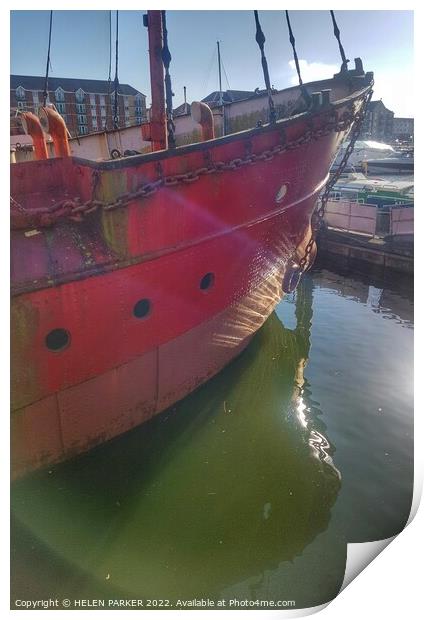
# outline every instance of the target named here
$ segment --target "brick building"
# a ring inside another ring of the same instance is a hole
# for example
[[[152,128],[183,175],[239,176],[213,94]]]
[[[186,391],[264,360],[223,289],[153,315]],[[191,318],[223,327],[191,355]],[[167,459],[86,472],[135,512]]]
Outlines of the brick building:
[[[393,138],[403,141],[413,141],[414,133],[414,118],[398,117],[394,117],[393,122]]]
[[[114,84],[104,80],[93,80],[50,77],[48,83],[48,103],[54,104],[57,110],[63,117],[72,136],[81,135],[113,128],[113,123],[115,99]],[[11,75],[10,97],[11,117],[11,134],[24,133],[16,113],[16,109],[37,113],[39,106],[43,105],[44,77]],[[146,120],[146,96],[127,84],[120,84],[118,90],[118,127],[125,127],[140,124]]]
[[[377,101],[372,101],[369,103],[365,118],[362,126],[361,135],[361,139],[373,140],[381,142],[391,142],[393,138],[393,125],[394,113],[385,107],[381,99]]]

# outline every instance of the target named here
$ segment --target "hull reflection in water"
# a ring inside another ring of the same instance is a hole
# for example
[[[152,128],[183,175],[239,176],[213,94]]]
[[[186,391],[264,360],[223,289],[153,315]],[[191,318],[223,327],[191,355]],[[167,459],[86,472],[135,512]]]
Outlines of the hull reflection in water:
[[[328,526],[331,510],[340,489],[340,476],[332,461],[332,448],[310,399],[303,373],[309,354],[312,311],[312,279],[305,279],[297,295],[297,328],[286,330],[274,313],[244,353],[223,372],[172,409],[142,427],[71,462],[56,467],[50,472],[39,472],[14,484],[12,498],[14,516],[13,555],[13,588],[20,595],[46,596],[54,590],[69,597],[124,596],[135,598],[185,599],[204,596],[215,597],[233,585],[276,569],[282,562],[292,561]],[[278,599],[279,592],[268,592],[268,599]]]

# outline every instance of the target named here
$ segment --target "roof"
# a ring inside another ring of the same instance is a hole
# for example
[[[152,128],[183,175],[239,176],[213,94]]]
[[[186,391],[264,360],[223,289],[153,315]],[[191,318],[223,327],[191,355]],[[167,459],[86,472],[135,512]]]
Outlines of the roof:
[[[173,116],[179,116],[187,114],[190,114],[191,110],[191,108],[190,104],[184,104],[184,103],[173,109]]]
[[[386,107],[382,101],[381,98],[380,100],[376,100],[372,101],[369,102],[367,110],[368,112],[372,111],[378,107],[382,106],[383,108],[389,112],[393,113],[392,111],[387,108]]]
[[[99,80],[72,78],[49,77],[48,83],[49,91],[54,91],[60,87],[67,92],[75,92],[80,88],[87,93],[95,93],[108,94],[110,88],[108,80]],[[21,86],[26,90],[36,90],[40,91],[44,90],[45,77],[37,76],[10,75],[11,91]],[[137,95],[140,91],[127,84],[119,84],[119,93],[125,95]],[[111,85],[113,91],[113,81]]]
[[[222,91],[222,95],[223,103],[227,104],[238,101],[249,99],[253,97],[261,96],[267,93],[266,89],[260,89],[258,88],[253,91],[230,90]],[[213,108],[219,105],[220,91],[214,91],[201,100]],[[182,104],[173,109],[173,116],[181,116],[186,114],[190,114],[191,108],[189,104]],[[271,91],[274,93],[279,92],[274,89]],[[185,106],[185,105],[187,106],[187,112]]]
[[[222,97],[224,103],[229,103],[240,100],[248,98],[256,94],[254,91],[226,90],[228,91],[222,91]],[[214,103],[218,104],[220,96],[220,91],[214,91],[201,101],[209,103]]]

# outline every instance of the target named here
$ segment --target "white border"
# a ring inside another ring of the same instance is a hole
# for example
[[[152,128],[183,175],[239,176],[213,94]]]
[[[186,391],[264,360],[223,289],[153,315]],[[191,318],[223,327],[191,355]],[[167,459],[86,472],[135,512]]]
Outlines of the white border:
[[[409,525],[387,548],[382,555],[370,564],[356,580],[339,594],[333,602],[320,613],[323,620],[384,617],[388,620],[402,616],[411,619],[422,615],[421,580],[422,570],[418,546],[423,541],[424,513],[422,506],[412,522],[413,513],[417,510],[421,493],[423,477],[423,428],[421,411],[415,417],[415,469],[414,498]],[[250,9],[324,9],[333,8],[337,10],[415,10],[416,57],[422,59],[422,10],[417,2],[372,1],[358,0],[352,5],[337,0],[332,2],[332,7],[300,0],[287,2],[284,6],[264,0],[260,3],[248,0],[229,3],[222,0],[197,2],[189,1],[165,0],[156,8],[152,2],[149,8],[197,10],[204,9],[231,10]],[[9,479],[8,462],[8,427],[9,361],[8,338],[9,313],[8,309],[9,261],[8,222],[7,195],[5,198],[0,219],[3,236],[0,243],[2,279],[1,317],[4,334],[0,372],[3,399],[2,436],[6,444],[3,448],[2,473],[5,497],[8,498]],[[84,2],[76,0],[72,2],[55,3],[40,1],[36,3],[26,1],[10,3],[2,8],[2,17],[0,25],[2,29],[3,59],[9,58],[9,10],[88,9],[117,9],[116,2]],[[2,135],[3,140],[1,173],[2,187],[9,187],[9,104],[7,87],[2,102],[2,117],[5,122]],[[180,617],[197,618],[199,614],[230,614],[231,618],[246,616],[245,612],[229,611],[189,612],[177,611],[167,612],[142,612],[143,617],[150,615],[158,620],[165,614],[173,613]],[[1,582],[3,586],[2,607],[8,614],[19,615],[26,612],[9,611],[8,562],[2,562]],[[416,336],[415,385],[420,384],[422,365],[418,356],[423,343],[421,325],[419,321],[415,329]],[[4,539],[1,547],[4,551],[9,548],[9,505],[6,500],[3,510],[0,532]],[[416,176],[420,180],[422,121],[418,115],[416,121]],[[417,316],[421,316],[422,306],[421,277],[417,275],[415,293],[418,304]],[[250,617],[281,614],[286,617],[294,612],[250,611]],[[119,10],[146,10],[134,2],[121,2]],[[87,614],[104,613],[100,611],[68,612],[68,617],[84,618]],[[422,263],[421,249],[417,243],[416,273],[420,274]],[[416,208],[416,231],[423,231],[421,210]],[[8,62],[3,62],[3,85],[9,84]],[[422,204],[421,198],[422,190],[419,184],[416,188],[417,204]],[[123,615],[122,611],[107,611],[107,616]],[[368,35],[380,37],[385,33],[379,32]],[[417,80],[417,89],[415,95],[420,103]],[[420,404],[416,393],[417,410]],[[44,611],[33,611],[37,616]],[[305,610],[296,610],[304,613],[295,615],[305,615]]]

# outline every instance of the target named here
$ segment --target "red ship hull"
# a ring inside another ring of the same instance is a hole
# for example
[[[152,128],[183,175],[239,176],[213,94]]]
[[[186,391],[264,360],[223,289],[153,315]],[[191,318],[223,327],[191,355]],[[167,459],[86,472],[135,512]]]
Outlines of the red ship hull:
[[[40,466],[67,459],[132,428],[173,404],[220,370],[244,349],[283,295],[282,284],[290,258],[300,259],[311,236],[310,221],[318,195],[326,182],[333,159],[368,91],[367,85],[348,98],[330,106],[268,126],[174,150],[102,163],[66,158],[12,165],[12,357],[12,469],[15,477]],[[68,204],[56,205],[66,197],[73,201],[72,213]],[[81,210],[75,209],[75,195],[81,199]]]

